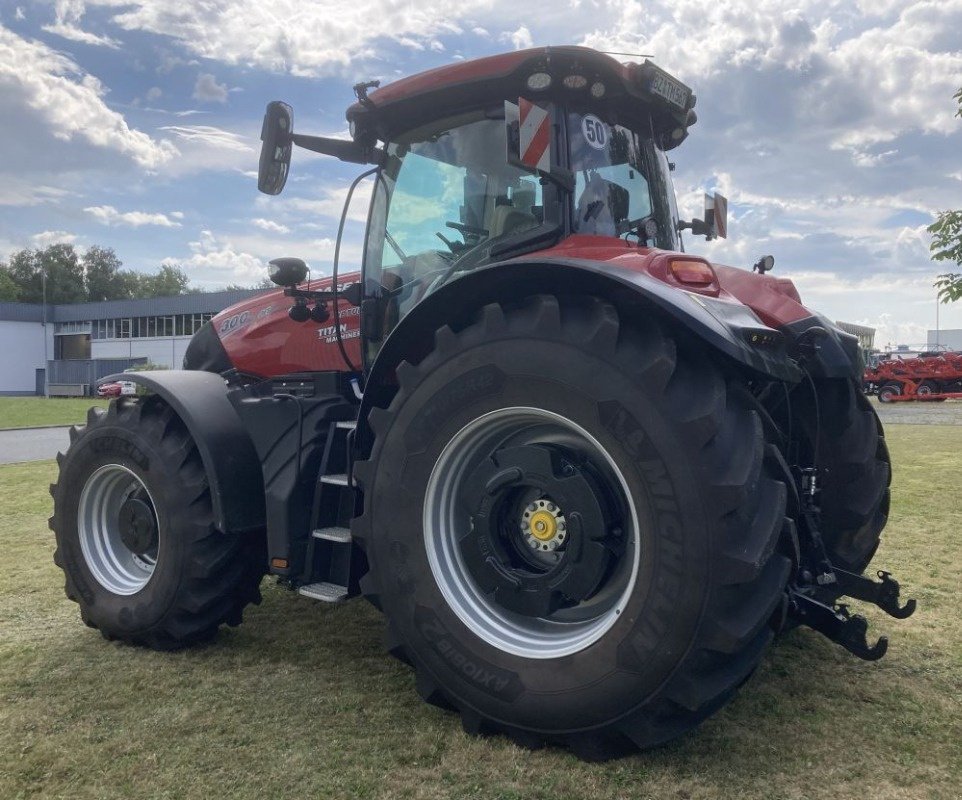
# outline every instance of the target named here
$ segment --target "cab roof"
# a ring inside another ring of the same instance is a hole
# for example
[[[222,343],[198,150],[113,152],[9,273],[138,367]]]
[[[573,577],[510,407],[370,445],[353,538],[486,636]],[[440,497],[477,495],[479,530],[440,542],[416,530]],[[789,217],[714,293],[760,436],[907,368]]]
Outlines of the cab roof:
[[[515,101],[522,95],[534,101],[543,99],[585,106],[616,121],[646,120],[650,114],[656,133],[663,134],[667,148],[679,144],[695,120],[695,97],[689,88],[649,61],[623,64],[610,56],[589,48],[574,46],[559,46],[528,49],[447,65],[397,80],[360,97],[345,113],[357,140],[390,140],[400,133],[467,109],[498,105],[505,100]],[[534,74],[548,74],[551,78],[549,87],[533,90],[527,81]],[[564,84],[568,76],[584,76],[577,89]],[[592,89],[597,83],[604,88],[601,96],[593,95]]]

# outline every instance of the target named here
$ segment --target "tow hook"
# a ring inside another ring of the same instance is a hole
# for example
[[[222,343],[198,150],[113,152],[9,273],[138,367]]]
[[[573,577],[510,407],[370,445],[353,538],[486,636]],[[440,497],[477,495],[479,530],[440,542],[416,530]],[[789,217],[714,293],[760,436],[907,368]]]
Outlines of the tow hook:
[[[885,571],[878,571],[877,576],[881,580],[877,582],[867,577],[851,573],[835,568],[834,572],[836,577],[837,584],[844,594],[850,597],[872,603],[891,616],[898,619],[905,619],[912,615],[916,609],[916,599],[909,599],[903,607],[899,605],[900,586],[897,580],[893,579],[890,573]]]
[[[869,645],[867,638],[868,622],[863,616],[850,613],[848,607],[842,604],[831,606],[819,601],[795,587],[789,587],[790,616],[800,623],[813,628],[858,657],[871,661],[880,659],[887,652],[888,638],[883,636],[878,639],[875,645]],[[894,618],[904,619],[912,615],[916,609],[916,600],[910,599],[902,606],[899,597],[900,585],[888,572],[878,571],[879,582],[833,567],[831,574],[833,583],[840,589],[842,595],[872,603]]]
[[[881,636],[874,645],[869,645],[866,637],[868,625],[866,618],[856,614],[850,614],[846,605],[829,606],[801,593],[794,589],[790,589],[790,614],[795,620],[812,628],[843,647],[854,655],[865,660],[874,661],[884,657],[888,647],[888,637]]]

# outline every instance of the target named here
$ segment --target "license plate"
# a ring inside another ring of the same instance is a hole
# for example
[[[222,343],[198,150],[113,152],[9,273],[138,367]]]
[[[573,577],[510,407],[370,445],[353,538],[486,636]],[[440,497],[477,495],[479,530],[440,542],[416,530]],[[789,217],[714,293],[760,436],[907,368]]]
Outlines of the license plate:
[[[687,109],[689,90],[685,86],[663,74],[655,74],[652,80],[650,91],[662,97],[668,102],[682,110]]]

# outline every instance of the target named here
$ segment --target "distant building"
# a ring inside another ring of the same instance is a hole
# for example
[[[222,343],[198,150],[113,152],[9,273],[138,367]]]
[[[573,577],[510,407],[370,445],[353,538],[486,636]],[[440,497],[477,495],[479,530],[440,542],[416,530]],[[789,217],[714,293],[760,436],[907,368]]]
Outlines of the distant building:
[[[866,351],[870,351],[874,349],[874,340],[876,329],[869,327],[846,322],[836,321],[836,325],[845,332],[854,335],[858,338],[860,346]]]
[[[928,330],[927,335],[927,346],[931,349],[936,349],[937,344],[939,349],[946,349],[954,351],[962,351],[962,329],[943,329],[941,330]]]
[[[42,305],[0,302],[0,395],[44,395],[45,383],[52,387],[51,394],[91,394],[98,379],[136,364],[150,362],[172,368],[180,367],[189,339],[206,322],[222,310],[264,290],[240,290],[184,295],[173,297],[46,306],[46,321]]]

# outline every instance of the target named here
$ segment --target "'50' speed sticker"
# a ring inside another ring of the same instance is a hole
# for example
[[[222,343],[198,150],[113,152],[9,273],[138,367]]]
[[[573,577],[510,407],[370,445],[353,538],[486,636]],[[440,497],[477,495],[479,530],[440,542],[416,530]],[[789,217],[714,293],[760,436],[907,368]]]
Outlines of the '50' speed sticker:
[[[583,136],[586,143],[594,149],[602,150],[606,148],[608,140],[608,126],[597,117],[591,114],[588,114],[583,117],[581,125]]]

